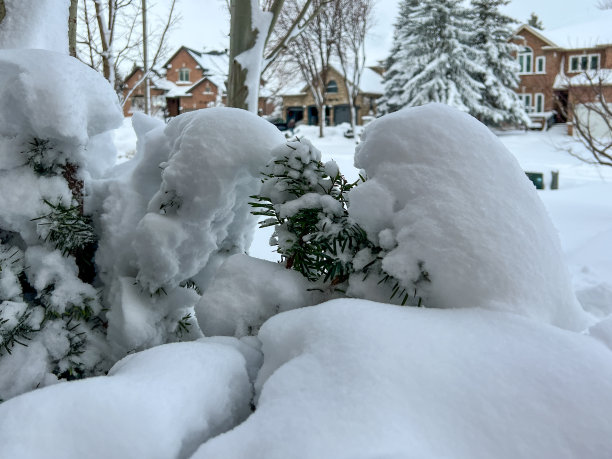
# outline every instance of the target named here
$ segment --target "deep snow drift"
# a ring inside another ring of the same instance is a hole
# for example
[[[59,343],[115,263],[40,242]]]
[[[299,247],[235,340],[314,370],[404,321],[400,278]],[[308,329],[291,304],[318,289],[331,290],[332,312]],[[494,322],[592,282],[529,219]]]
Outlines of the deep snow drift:
[[[114,298],[109,335],[123,350],[154,345],[167,338],[174,315],[200,298],[196,290],[179,285],[191,270],[180,264],[184,258],[191,264],[204,291],[198,307],[200,327],[210,334],[258,334],[242,338],[212,337],[196,343],[164,345],[129,357],[116,365],[110,376],[62,384],[20,396],[0,405],[0,441],[13,458],[57,453],[62,457],[104,456],[187,457],[200,445],[193,457],[315,458],[326,457],[596,458],[612,455],[610,443],[612,398],[612,325],[605,319],[583,333],[560,329],[584,330],[592,319],[579,308],[571,290],[556,236],[536,193],[508,153],[477,121],[444,107],[428,106],[381,119],[369,126],[357,158],[370,177],[350,194],[350,215],[364,225],[374,243],[380,244],[384,267],[409,285],[414,279],[413,267],[422,261],[432,282],[416,284],[432,308],[399,307],[357,299],[344,299],[290,311],[319,300],[304,280],[281,266],[239,254],[248,237],[247,213],[239,197],[257,182],[257,164],[265,163],[282,136],[251,118],[243,122],[262,143],[253,145],[228,130],[204,114],[185,116],[166,127],[147,118],[135,118],[139,135],[138,158],[118,167],[106,182],[98,182],[92,206],[108,193],[104,206],[103,274],[114,280],[109,297]],[[140,277],[152,286],[168,285],[168,294],[151,297],[133,283]],[[201,245],[197,228],[208,230],[216,244]],[[224,223],[240,222],[232,240]],[[154,276],[148,274],[149,265],[166,259]],[[368,284],[352,278],[352,293]],[[251,401],[257,409],[244,422]],[[444,129],[434,126],[440,118],[447,121]],[[184,237],[193,247],[174,242]],[[228,140],[242,147],[231,151]],[[179,179],[185,173],[195,185]]]
[[[280,314],[265,323],[259,334],[265,358],[256,383],[258,394],[257,410],[247,421],[231,431],[205,443],[193,457],[197,459],[210,458],[369,458],[442,457],[465,458],[595,458],[611,456],[612,362],[611,350],[595,339],[510,314],[473,308],[454,310],[403,308],[360,300],[336,300],[325,304]]]
[[[573,293],[556,232],[537,193],[512,155],[487,128],[472,117],[441,104],[430,104],[425,106],[396,112],[376,120],[366,128],[356,152],[355,163],[367,173],[368,180],[351,192],[349,214],[374,238],[374,242],[389,250],[382,260],[382,269],[404,282],[404,287],[414,286],[426,306],[443,308],[474,307],[511,311],[568,329],[583,330],[589,322]],[[353,296],[366,298],[371,285],[352,287]],[[419,276],[424,269],[432,282],[422,282]]]
[[[100,221],[102,236],[96,259],[103,280],[106,284],[105,299],[110,306],[108,334],[117,355],[133,350],[158,345],[173,339],[177,321],[191,314],[199,296],[196,292],[205,290],[211,278],[225,258],[236,253],[244,253],[250,244],[256,220],[250,213],[249,196],[257,192],[260,180],[259,172],[269,160],[271,150],[283,142],[284,137],[273,125],[243,110],[228,108],[214,108],[184,114],[172,120],[168,125],[143,115],[135,115],[133,121],[138,138],[137,155],[130,161],[121,164],[109,174],[109,179],[98,184],[96,195],[103,209]],[[199,336],[197,324],[193,323],[191,339]],[[235,125],[240,125],[240,133],[235,132]]]
[[[70,383],[61,383],[14,398],[0,405],[0,457],[5,458],[126,458],[164,458],[184,457],[194,451],[201,442],[230,428],[248,415],[251,392],[244,356],[236,349],[240,343],[233,345],[194,342],[169,344],[128,356],[113,366],[108,375]]]

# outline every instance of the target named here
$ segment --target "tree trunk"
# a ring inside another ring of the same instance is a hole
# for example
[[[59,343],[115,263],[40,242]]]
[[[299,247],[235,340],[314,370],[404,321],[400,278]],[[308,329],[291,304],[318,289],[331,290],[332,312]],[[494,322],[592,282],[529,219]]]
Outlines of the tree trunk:
[[[147,23],[146,19],[147,15],[147,9],[146,0],[142,0],[142,12],[143,34],[143,67],[145,78],[144,82],[145,88],[145,105],[144,110],[146,115],[150,114],[150,81],[148,75],[148,44]]]
[[[1,23],[6,15],[6,10],[4,0],[0,0],[0,23]]]
[[[254,47],[257,36],[257,31],[252,29],[251,0],[231,0],[230,48],[229,70],[227,86],[227,106],[250,110],[256,110],[256,108],[249,107],[247,102],[248,90],[246,83],[247,69],[242,67],[236,59],[238,55]]]
[[[324,103],[318,107],[319,113],[319,137],[324,137],[324,130],[326,111],[326,104]]]
[[[68,37],[69,51],[69,55],[76,58],[76,43],[77,21],[77,12],[78,0],[70,0],[69,14],[68,27]]]

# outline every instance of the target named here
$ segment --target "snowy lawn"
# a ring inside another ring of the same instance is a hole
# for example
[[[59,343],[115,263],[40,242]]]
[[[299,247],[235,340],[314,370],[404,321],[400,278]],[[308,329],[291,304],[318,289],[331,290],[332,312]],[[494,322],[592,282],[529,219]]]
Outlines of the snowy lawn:
[[[351,194],[352,215],[379,247],[384,270],[399,279],[413,279],[416,261],[425,259],[434,282],[415,284],[431,308],[389,306],[385,286],[352,273],[348,280],[349,292],[359,299],[380,295],[381,302],[344,298],[321,303],[326,291],[313,291],[302,277],[280,265],[238,254],[226,258],[194,309],[205,335],[228,335],[160,346],[125,357],[105,376],[55,385],[14,397],[0,405],[0,455],[15,458],[43,457],[286,458],[509,458],[599,458],[612,456],[612,358],[612,205],[607,198],[612,190],[612,172],[585,165],[562,150],[580,147],[557,127],[549,132],[510,133],[498,136],[518,160],[520,167],[491,134],[471,118],[438,105],[388,118],[368,133],[356,157],[370,178]],[[210,153],[194,173],[203,177],[215,156],[236,159],[244,168],[263,152],[243,143],[255,133],[237,139],[238,148],[233,152],[208,115],[235,116],[228,112],[208,112],[184,118],[163,134],[180,145],[166,169],[198,161],[179,161],[179,155]],[[315,128],[305,127],[300,130],[353,181],[359,175],[353,164],[355,141],[342,137],[342,128],[329,128],[327,137],[318,139]],[[520,169],[536,172],[560,171],[561,189],[534,193]],[[163,149],[162,132],[143,118],[140,130],[158,135],[148,137],[150,158],[140,158],[135,170],[156,169],[153,164]],[[133,135],[126,123],[114,133],[120,161],[136,148]],[[259,229],[250,253],[264,259],[277,260],[268,245],[269,234]],[[127,312],[140,304],[128,295],[131,283],[122,278]],[[450,115],[455,122],[442,132],[433,121]],[[569,285],[563,257],[573,276],[573,289],[589,316],[580,308]],[[563,254],[545,210],[560,233]],[[402,125],[413,126],[412,133],[393,134]],[[278,132],[269,132],[268,140],[278,138]]]

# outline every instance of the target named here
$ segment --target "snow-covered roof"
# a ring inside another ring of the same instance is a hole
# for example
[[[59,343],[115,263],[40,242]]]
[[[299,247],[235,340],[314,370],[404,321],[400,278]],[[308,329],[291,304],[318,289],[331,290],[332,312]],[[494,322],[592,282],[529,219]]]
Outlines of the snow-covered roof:
[[[227,53],[214,51],[210,52],[199,52],[192,49],[186,48],[187,51],[194,59],[202,69],[205,76],[219,88],[223,88],[225,80],[226,80],[229,67],[229,58]]]
[[[586,48],[612,44],[612,11],[601,11],[598,18],[590,21],[568,25],[560,28],[542,31],[542,34],[554,42],[560,47],[568,49]]]
[[[384,94],[383,77],[378,72],[367,66],[363,71],[360,82],[360,92],[371,94]],[[301,78],[297,78],[293,84],[288,85],[282,93],[282,96],[298,96],[306,94],[307,86],[306,82]]]
[[[603,85],[612,85],[612,69],[602,69],[595,71],[589,71],[581,73],[572,77],[569,77],[565,75],[557,74],[553,87],[555,89],[564,89],[570,86],[585,86],[602,84]]]
[[[365,93],[378,94],[384,94],[383,77],[379,73],[374,70],[370,68],[365,68],[363,73],[361,79],[360,83],[361,91]]]

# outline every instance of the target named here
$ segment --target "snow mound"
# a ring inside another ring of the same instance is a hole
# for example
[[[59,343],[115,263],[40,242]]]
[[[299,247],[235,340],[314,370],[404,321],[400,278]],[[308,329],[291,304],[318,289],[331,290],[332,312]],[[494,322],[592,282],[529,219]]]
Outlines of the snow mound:
[[[88,138],[120,126],[122,119],[122,113],[117,96],[106,80],[97,72],[70,56],[49,51],[32,49],[0,50],[0,98],[3,102],[0,108],[0,135],[8,137],[26,133],[42,138],[47,138],[86,145]]]
[[[249,196],[257,192],[260,180],[260,171],[269,159],[271,149],[284,141],[282,134],[271,124],[243,110],[226,108],[218,108],[193,112],[176,118],[163,130],[170,149],[168,160],[159,165],[162,169],[160,188],[148,204],[147,212],[138,224],[134,245],[139,270],[138,280],[152,292],[163,285],[177,285],[180,281],[199,274],[216,252],[236,253],[246,251],[250,245],[256,219],[250,213]],[[240,126],[240,130],[235,132],[235,126]]]
[[[10,458],[60,457],[65,459],[90,457],[109,458],[167,458],[187,457],[201,442],[228,429],[248,416],[251,390],[243,355],[234,346],[214,343],[177,343],[162,346],[129,356],[116,364],[106,376],[79,381],[57,384],[16,397],[0,405],[0,441],[2,448],[0,456]]]
[[[68,13],[70,4],[70,0],[3,0],[6,11],[6,16],[0,23],[0,48],[21,48],[44,49],[68,54]]]
[[[206,335],[223,335],[240,337],[255,334],[265,321],[277,313],[317,303],[320,295],[308,289],[314,286],[301,274],[293,270],[286,269],[283,265],[250,257],[242,254],[237,254],[228,258],[218,270],[214,278],[197,305],[196,314],[202,332]]]
[[[594,339],[511,314],[480,309],[442,310],[391,306],[366,301],[342,299],[277,315],[263,325],[259,334],[265,358],[256,386],[259,394],[256,410],[242,425],[203,444],[192,458],[297,458],[432,457],[513,459],[519,457],[562,458],[598,458],[611,456],[612,362],[610,350]]]
[[[250,214],[249,196],[258,193],[260,186],[260,172],[268,162],[273,148],[285,142],[284,137],[272,124],[244,110],[228,108],[213,108],[180,115],[167,125],[143,115],[132,117],[138,139],[136,155],[133,159],[119,165],[94,192],[103,209],[100,221],[102,236],[96,259],[105,286],[105,300],[109,307],[109,335],[122,351],[141,349],[167,341],[177,319],[191,313],[198,297],[192,293],[205,291],[216,270],[229,255],[247,252],[256,224],[256,218]],[[179,292],[193,286],[191,293]]]
[[[355,165],[367,172],[368,180],[351,192],[349,213],[371,236],[374,242],[389,250],[382,262],[382,269],[399,280],[409,292],[415,288],[428,308],[479,307],[514,312],[568,329],[584,330],[589,320],[574,296],[556,232],[533,186],[510,153],[487,128],[469,115],[441,104],[430,105],[402,110],[378,119],[366,128],[356,152]],[[359,289],[359,280],[351,279],[354,289]],[[424,280],[425,272],[431,282]]]

